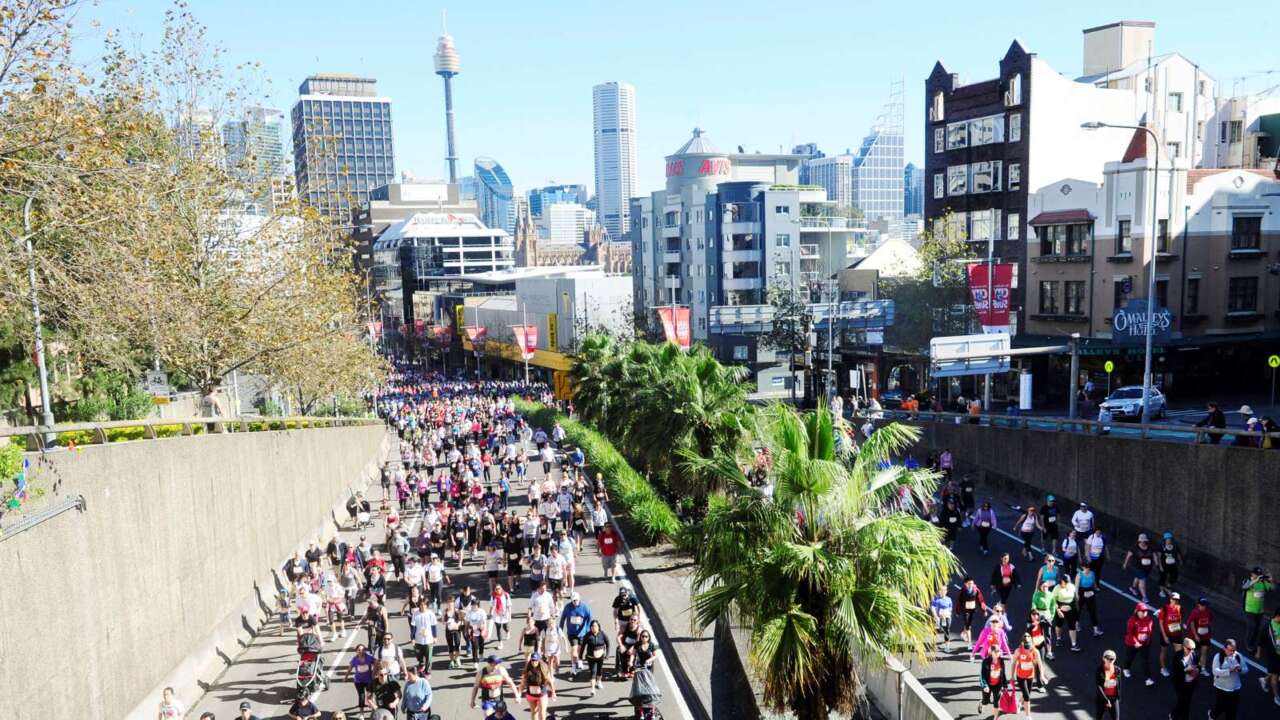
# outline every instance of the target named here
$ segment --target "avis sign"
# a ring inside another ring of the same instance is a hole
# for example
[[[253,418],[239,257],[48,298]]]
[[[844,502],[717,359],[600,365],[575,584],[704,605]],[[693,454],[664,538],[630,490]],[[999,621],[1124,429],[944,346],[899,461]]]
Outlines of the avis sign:
[[[1147,301],[1143,298],[1129,300],[1124,306],[1116,309],[1112,317],[1112,343],[1119,345],[1136,345],[1145,341],[1147,330]],[[1153,318],[1153,342],[1166,342],[1170,340],[1173,316],[1167,308],[1156,306]]]
[[[731,174],[731,161],[726,158],[707,158],[698,163],[697,176],[727,176]],[[685,160],[671,160],[666,163],[665,174],[668,178],[685,176]]]

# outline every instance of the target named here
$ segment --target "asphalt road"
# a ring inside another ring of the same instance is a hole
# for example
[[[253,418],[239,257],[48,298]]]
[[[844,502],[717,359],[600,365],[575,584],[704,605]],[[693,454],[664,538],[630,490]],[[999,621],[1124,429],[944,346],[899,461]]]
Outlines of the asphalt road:
[[[1067,644],[1055,649],[1056,659],[1045,661],[1047,675],[1046,692],[1032,694],[1033,717],[1081,720],[1094,717],[1094,674],[1106,649],[1113,649],[1122,660],[1124,626],[1138,599],[1125,593],[1132,576],[1119,568],[1125,550],[1113,547],[1110,561],[1102,572],[1103,589],[1098,596],[1099,616],[1105,634],[1099,638],[1091,636],[1087,613],[1081,618],[1080,653],[1071,652]],[[1011,649],[1020,641],[1029,612],[1032,586],[1044,557],[1037,546],[1035,560],[1020,559],[1021,542],[1006,532],[1016,519],[1014,512],[1005,505],[996,507],[1001,531],[991,535],[991,555],[982,556],[975,529],[962,530],[954,549],[967,574],[974,576],[989,606],[1000,600],[988,582],[1001,552],[1009,552],[1024,585],[1010,595],[1009,616],[1015,628],[1008,633]],[[990,705],[979,714],[979,664],[968,662],[969,650],[953,639],[951,652],[937,651],[923,670],[915,669],[925,686],[957,718],[991,717]],[[1135,660],[1132,678],[1123,680],[1121,718],[1128,720],[1167,718],[1175,700],[1172,680],[1158,675],[1158,638],[1151,650],[1156,685],[1147,688],[1140,660]],[[1255,662],[1244,677],[1239,719],[1280,718],[1280,707],[1273,704],[1271,694],[1260,690],[1257,679],[1266,675]],[[1212,679],[1203,675],[1194,694],[1191,717],[1204,718],[1213,701]],[[1214,638],[1220,642],[1239,625],[1223,616],[1238,609],[1215,607]],[[1185,612],[1189,612],[1196,600],[1195,588],[1178,586]],[[1162,602],[1151,584],[1152,602]],[[1064,530],[1070,525],[1064,520],[1060,523]],[[963,575],[955,578],[952,591]]]
[[[233,662],[188,714],[192,719],[209,710],[220,720],[237,717],[239,702],[247,700],[252,704],[252,712],[263,720],[284,717],[295,698],[296,642],[292,629],[281,635],[278,621],[272,620]],[[634,710],[627,699],[630,683],[613,677],[611,661],[606,663],[606,686],[593,697],[586,674],[571,678],[568,674],[569,660],[565,654],[556,680],[557,698],[549,707],[554,716],[593,719],[634,717]],[[481,711],[468,705],[474,675],[471,669],[450,670],[441,628],[438,637],[429,681],[434,692],[432,711],[444,719],[483,718]],[[367,642],[364,627],[353,630],[349,622],[346,634],[326,644],[322,657],[330,671],[331,687],[314,701],[326,720],[337,710],[344,710],[349,718],[362,717],[354,711],[357,704],[354,686],[346,680],[346,670],[355,644]],[[577,563],[577,589],[609,635],[611,650],[615,643],[611,604],[618,588],[603,577],[601,562],[593,539],[586,539]],[[389,578],[387,596],[391,622],[389,628],[404,651],[409,665],[414,663],[407,618],[399,612],[407,593],[404,584]],[[460,572],[452,562],[447,569],[455,583],[448,589],[457,593],[466,584],[487,601],[488,583],[479,558],[466,562]],[[687,716],[664,660],[660,657],[656,675],[664,696],[659,708],[664,716],[673,720]],[[502,650],[495,649],[492,642],[485,649],[501,656],[508,671],[518,684],[523,658],[517,639],[508,639]],[[513,595],[512,633],[524,627],[529,595],[526,579]],[[527,505],[526,483],[516,483],[512,491],[512,505],[522,513]],[[420,522],[416,510],[402,517],[413,538]],[[375,526],[365,531],[370,540],[384,536],[382,520],[375,517]],[[514,717],[528,718],[527,706],[518,706],[508,697],[508,706]],[[377,509],[382,489],[375,484],[366,492]],[[343,539],[353,546],[359,542],[360,532],[343,530]],[[535,461],[529,464],[530,478],[542,479],[541,464]],[[358,603],[356,617],[363,615],[366,602]],[[560,643],[567,654],[567,643]]]

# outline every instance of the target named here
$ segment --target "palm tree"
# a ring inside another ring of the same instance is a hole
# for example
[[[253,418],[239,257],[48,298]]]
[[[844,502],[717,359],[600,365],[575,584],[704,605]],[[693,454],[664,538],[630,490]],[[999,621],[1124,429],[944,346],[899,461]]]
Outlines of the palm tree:
[[[611,393],[606,370],[610,362],[616,359],[618,352],[610,337],[603,335],[589,335],[583,339],[577,351],[573,356],[574,363],[570,371],[570,379],[573,389],[576,410],[583,419],[594,424],[599,424],[606,417]]]
[[[911,498],[927,496],[936,485],[932,473],[892,464],[892,459],[913,444],[919,433],[914,427],[885,425],[855,452],[847,442],[838,450],[835,435],[844,423],[822,409],[802,416],[789,407],[774,404],[761,413],[758,432],[762,443],[772,454],[770,495],[749,485],[736,458],[725,453],[688,461],[702,471],[720,475],[730,492],[715,497],[702,524],[693,589],[693,620],[702,630],[721,619],[739,622],[750,630],[750,666],[763,685],[764,701],[777,711],[793,710],[800,720],[825,720],[832,709],[847,715],[855,709],[863,666],[882,662],[886,653],[923,657],[934,635],[927,607],[934,592],[948,581],[957,562],[932,525],[911,512]]]

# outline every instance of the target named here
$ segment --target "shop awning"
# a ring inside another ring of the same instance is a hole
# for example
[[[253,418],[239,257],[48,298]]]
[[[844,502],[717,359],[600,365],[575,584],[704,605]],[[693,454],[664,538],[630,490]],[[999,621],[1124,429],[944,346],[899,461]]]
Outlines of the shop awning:
[[[1035,226],[1080,223],[1089,223],[1095,218],[1087,209],[1071,209],[1065,210],[1042,212],[1030,220],[1030,225]]]

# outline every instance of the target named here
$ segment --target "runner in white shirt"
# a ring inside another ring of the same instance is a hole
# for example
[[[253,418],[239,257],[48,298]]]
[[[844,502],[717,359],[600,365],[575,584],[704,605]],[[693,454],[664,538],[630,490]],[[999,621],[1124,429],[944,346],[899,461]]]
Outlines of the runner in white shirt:
[[[548,583],[544,580],[530,598],[530,606],[529,613],[540,633],[545,632],[551,625],[551,621],[556,609],[556,600],[548,588]]]
[[[564,585],[567,564],[556,543],[550,545],[550,554],[546,559],[544,566],[548,585],[558,605]]]
[[[408,587],[416,587],[422,590],[426,589],[424,583],[426,575],[426,569],[415,554],[409,557],[409,563],[405,571],[405,582]]]
[[[1089,534],[1093,530],[1094,524],[1094,513],[1089,509],[1087,504],[1082,502],[1076,512],[1072,514],[1071,522],[1079,537],[1083,537]]]
[[[412,640],[419,666],[429,668],[433,660],[433,651],[436,634],[437,616],[428,604],[424,600],[411,613],[410,622],[413,631]]]

